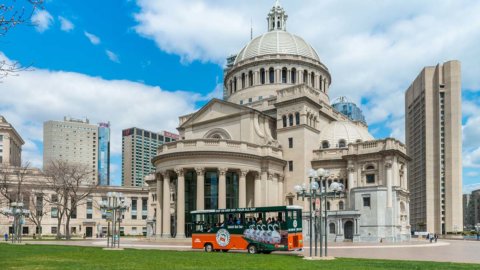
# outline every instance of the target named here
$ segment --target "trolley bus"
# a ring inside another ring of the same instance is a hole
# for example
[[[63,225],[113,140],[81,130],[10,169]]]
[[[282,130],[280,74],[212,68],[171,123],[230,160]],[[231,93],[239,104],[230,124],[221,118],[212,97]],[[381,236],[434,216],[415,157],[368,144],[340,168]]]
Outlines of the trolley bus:
[[[303,248],[302,225],[302,208],[299,206],[278,206],[274,207],[261,207],[230,209],[200,210],[191,212],[193,224],[192,239],[192,249],[203,249],[207,252],[218,251],[239,250],[247,250],[250,254],[261,253],[269,254],[273,251],[287,251],[300,250]]]

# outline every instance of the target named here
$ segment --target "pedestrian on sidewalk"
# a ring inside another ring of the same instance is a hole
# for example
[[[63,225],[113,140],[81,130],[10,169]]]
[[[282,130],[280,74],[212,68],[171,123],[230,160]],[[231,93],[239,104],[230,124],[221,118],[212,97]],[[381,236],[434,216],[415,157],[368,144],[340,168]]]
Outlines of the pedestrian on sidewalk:
[[[8,233],[5,233],[4,236],[5,241],[8,241]]]
[[[431,244],[433,241],[434,236],[435,235],[431,234],[429,239],[430,241]]]
[[[436,232],[434,236],[435,243],[437,243],[438,238],[438,234]]]

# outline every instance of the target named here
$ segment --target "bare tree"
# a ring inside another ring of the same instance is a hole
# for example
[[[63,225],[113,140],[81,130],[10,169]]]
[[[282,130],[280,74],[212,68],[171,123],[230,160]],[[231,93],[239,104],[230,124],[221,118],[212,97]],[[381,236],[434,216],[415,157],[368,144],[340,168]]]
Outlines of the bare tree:
[[[58,227],[57,238],[61,238],[60,227],[62,219],[65,218],[65,235],[67,239],[70,239],[70,221],[73,215],[76,214],[77,207],[87,203],[87,198],[92,194],[96,187],[96,184],[92,178],[92,171],[85,166],[64,161],[55,161],[48,165],[46,172],[48,176],[48,189],[53,190],[57,195],[55,200],[49,199],[52,204],[56,205],[58,213],[57,220]]]
[[[44,0],[4,0],[0,5],[0,37],[5,36],[10,30],[18,25],[23,24],[28,24],[32,25],[30,19],[35,11],[35,10],[43,8]],[[19,62],[11,62],[5,59],[0,59],[0,79],[10,75],[16,75],[19,71],[28,70],[29,67],[22,67]]]
[[[48,208],[49,202],[44,198],[48,195],[41,190],[32,190],[32,191],[29,197],[30,199],[29,206],[30,214],[28,218],[31,222],[35,224],[38,229],[38,236],[41,240],[43,231],[42,230],[42,223],[43,217],[49,213],[49,206]]]
[[[4,164],[0,167],[0,193],[7,201],[7,203],[12,202],[23,202],[23,196],[27,191],[24,184],[26,176],[31,165],[27,162],[21,167],[15,167]]]

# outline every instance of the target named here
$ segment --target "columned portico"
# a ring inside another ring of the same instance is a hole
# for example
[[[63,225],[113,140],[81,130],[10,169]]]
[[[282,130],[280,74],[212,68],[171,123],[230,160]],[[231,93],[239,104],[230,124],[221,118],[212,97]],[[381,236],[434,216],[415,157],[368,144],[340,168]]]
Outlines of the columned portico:
[[[262,196],[261,192],[262,186],[261,184],[260,173],[256,172],[258,173],[255,173],[254,187],[254,206],[257,207],[262,206],[261,200]]]

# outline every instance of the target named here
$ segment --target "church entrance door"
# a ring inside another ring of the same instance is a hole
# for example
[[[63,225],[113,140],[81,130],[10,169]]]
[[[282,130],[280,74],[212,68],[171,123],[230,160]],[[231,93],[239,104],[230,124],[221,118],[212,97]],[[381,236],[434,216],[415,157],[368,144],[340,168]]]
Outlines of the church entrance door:
[[[352,221],[348,221],[344,223],[344,239],[347,240],[353,240],[353,223]]]

